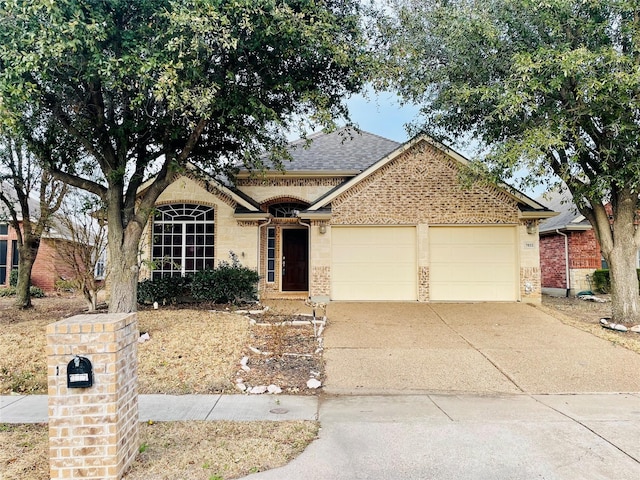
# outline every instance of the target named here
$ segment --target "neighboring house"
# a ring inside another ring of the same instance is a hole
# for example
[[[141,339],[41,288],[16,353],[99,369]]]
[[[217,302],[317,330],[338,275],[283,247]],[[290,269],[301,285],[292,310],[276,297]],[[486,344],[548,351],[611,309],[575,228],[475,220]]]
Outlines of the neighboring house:
[[[596,269],[603,268],[602,255],[592,227],[588,220],[578,211],[569,193],[554,190],[545,194],[538,200],[545,203],[551,210],[559,212],[558,216],[547,219],[539,225],[540,245],[540,256],[542,287],[543,293],[554,295],[574,295],[579,292],[592,289],[591,276]]]
[[[494,301],[540,301],[540,272],[537,227],[538,220],[555,215],[551,210],[511,188],[480,185],[463,186],[459,179],[459,168],[467,162],[462,156],[422,135],[402,145],[372,134],[342,129],[329,134],[316,134],[309,149],[301,141],[292,143],[292,162],[285,162],[286,171],[240,172],[232,184],[194,175],[179,176],[160,196],[141,248],[144,258],[155,260],[159,267],[143,276],[181,275],[229,261],[229,252],[234,252],[243,265],[258,269],[261,277],[260,289],[261,298],[300,298],[323,295],[335,300]]]
[[[54,291],[59,280],[68,280],[74,277],[73,269],[61,259],[57,245],[61,242],[69,242],[70,236],[61,223],[56,221],[54,216],[50,227],[46,229],[42,236],[37,256],[32,269],[31,282],[33,286],[37,286],[48,292]],[[19,254],[17,244],[17,235],[11,224],[7,220],[8,214],[0,203],[0,288],[9,286],[11,270],[18,270]],[[39,201],[29,198],[31,212],[39,212]],[[5,184],[2,188],[9,188]]]
[[[46,291],[54,291],[58,280],[71,278],[73,274],[72,269],[61,260],[56,249],[56,242],[63,241],[55,228],[51,228],[42,237],[37,256],[33,266],[31,278],[32,285],[39,287]],[[17,270],[19,258],[16,233],[10,224],[0,222],[0,287],[8,287],[11,270]]]

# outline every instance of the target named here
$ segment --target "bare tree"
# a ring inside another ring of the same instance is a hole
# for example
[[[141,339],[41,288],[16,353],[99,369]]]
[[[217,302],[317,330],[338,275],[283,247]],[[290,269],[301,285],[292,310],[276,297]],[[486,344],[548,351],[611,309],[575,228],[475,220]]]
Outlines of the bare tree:
[[[63,183],[54,179],[48,171],[42,167],[43,163],[22,141],[5,135],[0,137],[0,204],[17,236],[17,244],[19,255],[18,278],[15,305],[23,309],[32,307],[30,293],[32,269],[39,249],[41,238],[45,229],[49,226],[52,215],[60,208],[68,187]],[[32,194],[39,196],[37,201],[31,197]]]
[[[72,274],[71,283],[83,294],[90,312],[97,310],[97,300],[98,292],[103,288],[106,277],[106,273],[98,278],[96,272],[98,265],[104,262],[107,245],[107,227],[104,221],[94,218],[94,213],[102,210],[98,199],[87,194],[75,194],[68,199],[62,210],[62,215],[56,215],[55,220],[61,232],[61,238],[57,239],[55,247],[61,261]]]

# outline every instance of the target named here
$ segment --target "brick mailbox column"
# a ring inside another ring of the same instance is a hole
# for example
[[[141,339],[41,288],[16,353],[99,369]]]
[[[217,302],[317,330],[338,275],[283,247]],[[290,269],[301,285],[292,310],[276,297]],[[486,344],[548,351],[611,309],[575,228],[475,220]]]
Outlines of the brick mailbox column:
[[[78,315],[47,326],[49,440],[50,438],[50,479],[120,479],[138,453],[137,345],[139,336],[136,313],[116,314]],[[93,385],[88,388],[67,388],[67,366],[77,355],[87,358],[92,363]]]

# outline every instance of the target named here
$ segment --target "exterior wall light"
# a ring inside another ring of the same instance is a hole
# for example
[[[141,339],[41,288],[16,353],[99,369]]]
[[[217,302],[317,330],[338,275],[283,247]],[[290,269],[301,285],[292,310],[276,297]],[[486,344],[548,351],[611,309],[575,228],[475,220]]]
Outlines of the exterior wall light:
[[[532,220],[530,220],[526,222],[526,229],[527,233],[532,235],[536,233],[537,229],[536,228],[536,222]]]
[[[325,234],[327,230],[326,227],[326,225],[320,225],[319,229],[319,233],[321,234]]]

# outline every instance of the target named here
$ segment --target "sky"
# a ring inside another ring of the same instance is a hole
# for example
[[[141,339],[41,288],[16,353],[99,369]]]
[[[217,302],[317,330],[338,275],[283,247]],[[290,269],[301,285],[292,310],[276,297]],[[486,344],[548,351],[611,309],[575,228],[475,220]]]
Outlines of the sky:
[[[390,93],[375,94],[369,91],[366,98],[362,95],[353,96],[347,102],[352,120],[363,130],[399,142],[406,142],[409,138],[405,125],[416,119],[419,111],[418,107],[410,105],[401,106],[396,94]]]
[[[392,93],[386,93],[376,94],[369,91],[366,98],[361,95],[352,96],[347,102],[352,121],[362,130],[399,142],[404,142],[408,140],[409,136],[405,127],[407,123],[417,119],[419,112],[419,107],[412,105],[401,105],[397,96]],[[535,189],[522,192],[535,199],[539,197],[544,191],[544,186]],[[447,145],[465,157],[471,157],[471,153],[466,151],[463,145]],[[517,187],[516,182],[506,179],[507,183]],[[527,171],[522,171],[520,175],[526,175]]]

